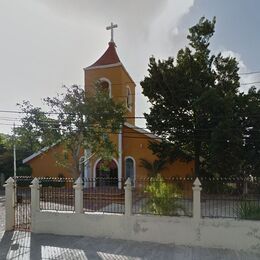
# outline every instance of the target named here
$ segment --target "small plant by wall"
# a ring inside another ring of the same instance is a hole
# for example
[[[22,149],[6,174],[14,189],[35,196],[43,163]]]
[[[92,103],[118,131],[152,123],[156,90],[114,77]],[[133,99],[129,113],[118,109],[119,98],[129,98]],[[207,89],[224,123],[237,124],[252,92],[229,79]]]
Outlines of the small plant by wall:
[[[255,220],[260,220],[260,205],[256,205],[255,202],[245,201],[241,201],[239,205],[238,204],[237,214],[238,218],[242,219]]]
[[[185,208],[181,205],[179,201],[182,197],[182,192],[177,185],[172,183],[167,183],[159,174],[157,177],[151,178],[150,183],[146,187],[144,192],[148,194],[147,202],[144,206],[144,210],[148,213],[162,215],[179,215],[180,211],[185,212]]]

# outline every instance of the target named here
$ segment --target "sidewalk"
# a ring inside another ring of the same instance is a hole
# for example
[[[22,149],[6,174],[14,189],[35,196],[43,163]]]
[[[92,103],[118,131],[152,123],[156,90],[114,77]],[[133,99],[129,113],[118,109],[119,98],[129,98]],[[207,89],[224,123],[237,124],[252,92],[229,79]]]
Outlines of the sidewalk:
[[[6,232],[3,237],[0,243],[0,260],[7,259],[13,260],[20,259],[30,259],[34,260],[43,259],[54,259],[67,260],[75,259],[79,260],[94,259],[124,260],[129,259],[137,260],[141,259],[186,260],[192,259],[193,260],[208,260],[219,259],[232,260],[236,259],[255,260],[260,259],[260,256],[230,250],[214,249],[206,249],[195,247],[191,247],[164,245],[152,243],[148,243],[107,239],[101,239],[86,237],[64,236],[36,234],[32,234],[28,232]]]

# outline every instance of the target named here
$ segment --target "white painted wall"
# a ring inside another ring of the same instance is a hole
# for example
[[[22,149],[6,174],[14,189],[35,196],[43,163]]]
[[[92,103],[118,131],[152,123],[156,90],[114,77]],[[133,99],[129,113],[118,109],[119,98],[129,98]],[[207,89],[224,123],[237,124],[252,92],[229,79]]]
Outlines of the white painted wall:
[[[110,214],[84,214],[72,213],[50,212],[40,212],[36,212],[32,233],[49,233],[65,235],[80,235],[96,237],[106,237],[118,239],[155,242],[180,245],[208,247],[213,248],[225,248],[237,250],[242,250],[260,253],[260,222],[254,221],[245,221],[217,219],[205,219],[197,220],[193,218],[183,217],[167,217],[135,215],[130,216]]]

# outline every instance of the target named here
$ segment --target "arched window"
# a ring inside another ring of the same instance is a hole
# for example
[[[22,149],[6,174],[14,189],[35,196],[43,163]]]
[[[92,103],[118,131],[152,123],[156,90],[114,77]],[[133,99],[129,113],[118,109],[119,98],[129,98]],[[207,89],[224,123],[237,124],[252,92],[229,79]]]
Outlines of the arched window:
[[[132,96],[130,88],[127,86],[127,90],[126,101],[126,107],[129,108],[127,109],[131,111],[132,105]]]
[[[134,183],[135,175],[135,162],[133,158],[131,157],[126,157],[125,162],[125,173],[126,179],[129,178],[131,179],[132,183]]]
[[[109,95],[110,98],[111,96],[111,82],[106,78],[100,78],[98,82],[98,83],[102,90],[106,91]]]
[[[109,92],[109,83],[106,81],[102,81],[101,80],[100,85],[102,89],[103,90]]]

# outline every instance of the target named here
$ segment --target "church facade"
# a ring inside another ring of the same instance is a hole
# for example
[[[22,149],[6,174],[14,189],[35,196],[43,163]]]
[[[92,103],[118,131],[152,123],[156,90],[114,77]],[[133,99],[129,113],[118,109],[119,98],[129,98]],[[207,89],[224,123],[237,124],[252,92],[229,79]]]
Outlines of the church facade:
[[[85,89],[87,94],[96,82],[98,82],[109,91],[109,96],[117,101],[124,102],[126,107],[126,121],[119,134],[112,134],[111,137],[118,150],[118,157],[113,159],[110,165],[109,170],[104,172],[100,166],[101,162],[101,158],[97,158],[93,155],[85,162],[84,169],[84,178],[91,178],[110,177],[116,180],[130,177],[132,180],[149,176],[148,170],[140,165],[140,160],[144,159],[152,163],[157,158],[148,147],[150,141],[160,142],[159,138],[141,128],[135,126],[135,83],[121,62],[116,51],[116,46],[112,37],[104,54],[93,64],[84,69]],[[50,148],[40,151],[23,160],[32,167],[32,173],[33,177],[59,177],[57,176],[71,177],[69,171],[56,165],[55,154],[63,151],[61,145],[56,145]],[[159,173],[165,177],[169,177],[174,176],[185,177],[193,175],[194,171],[194,161],[187,163],[176,160],[173,164],[169,164]],[[82,148],[82,157],[86,151],[85,152]]]

